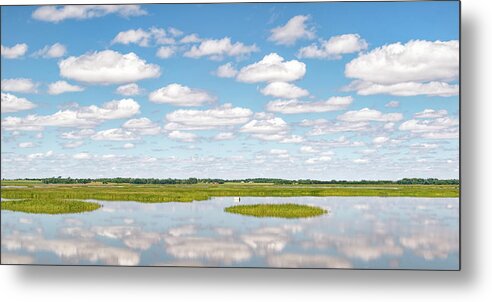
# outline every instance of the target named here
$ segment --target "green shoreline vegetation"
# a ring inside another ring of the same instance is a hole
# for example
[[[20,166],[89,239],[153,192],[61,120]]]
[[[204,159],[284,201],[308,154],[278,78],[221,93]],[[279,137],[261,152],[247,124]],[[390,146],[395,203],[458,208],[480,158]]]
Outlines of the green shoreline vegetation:
[[[238,181],[210,180],[202,180],[194,178],[182,180],[170,179],[127,179],[123,178],[83,180],[82,179],[60,178],[13,180],[1,180],[1,198],[6,199],[15,199],[24,201],[2,201],[2,210],[9,210],[14,208],[20,212],[24,207],[28,211],[40,211],[44,213],[68,213],[66,211],[90,211],[98,208],[83,200],[126,201],[132,201],[148,203],[171,202],[187,202],[208,200],[213,197],[259,197],[346,196],[401,197],[459,197],[459,182],[455,180],[415,179],[410,179],[398,181],[361,181],[357,182],[337,181],[332,181],[261,179],[254,179]]]
[[[34,182],[13,185],[7,181],[2,181],[1,197],[12,199],[30,199],[34,198],[43,199],[55,198],[60,199],[89,199],[115,201],[162,202],[187,202],[205,200],[215,197],[237,196],[264,197],[336,196],[370,196],[393,197],[459,197],[459,185],[407,185],[393,184],[377,185],[369,184],[365,185],[345,184],[280,185],[263,183],[259,184],[253,183],[230,183],[218,184],[208,183],[165,185],[142,185],[118,183],[104,183],[97,182],[85,184],[45,184],[41,182],[33,183]]]
[[[225,212],[243,215],[247,216],[264,217],[287,218],[305,218],[319,216],[327,213],[327,211],[321,208],[313,206],[294,204],[289,203],[285,204],[265,204],[243,205],[239,205],[228,207],[224,209]]]

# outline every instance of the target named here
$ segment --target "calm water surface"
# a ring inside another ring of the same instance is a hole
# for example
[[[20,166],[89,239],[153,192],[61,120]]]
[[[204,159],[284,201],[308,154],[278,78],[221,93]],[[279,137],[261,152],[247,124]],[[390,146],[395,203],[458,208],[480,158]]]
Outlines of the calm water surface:
[[[169,203],[149,204],[133,202],[101,202],[102,208],[91,213],[55,215],[30,214],[7,211],[1,211],[1,251],[2,263],[69,264],[167,266],[187,266],[284,267],[402,269],[459,269],[459,203],[457,198],[388,198],[366,197],[307,197],[271,198],[243,197],[240,204],[265,203],[296,203],[314,205],[327,209],[330,213],[319,217],[302,219],[258,218],[225,213],[224,208],[234,204],[232,196],[191,203]]]

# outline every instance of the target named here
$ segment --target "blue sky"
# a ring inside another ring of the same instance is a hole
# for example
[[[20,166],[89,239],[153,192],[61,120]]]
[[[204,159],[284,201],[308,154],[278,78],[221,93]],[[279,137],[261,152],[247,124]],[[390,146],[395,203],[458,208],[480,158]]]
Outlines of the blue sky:
[[[237,178],[266,177],[328,179],[397,179],[405,177],[458,178],[458,128],[459,124],[458,69],[459,10],[457,1],[399,3],[322,3],[106,6],[44,6],[2,7],[2,74],[2,178],[63,176],[82,177],[130,176],[135,177],[201,177]]]

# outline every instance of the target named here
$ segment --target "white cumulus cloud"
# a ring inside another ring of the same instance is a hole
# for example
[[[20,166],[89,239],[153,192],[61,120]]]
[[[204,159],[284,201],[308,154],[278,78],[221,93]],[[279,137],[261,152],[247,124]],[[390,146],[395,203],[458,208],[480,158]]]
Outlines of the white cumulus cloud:
[[[361,109],[353,111],[348,111],[337,117],[337,119],[342,121],[349,122],[368,122],[372,121],[387,122],[395,122],[399,121],[403,119],[403,115],[400,113],[389,113],[385,114],[377,110],[366,108]]]
[[[215,72],[215,75],[222,78],[234,78],[237,74],[238,72],[233,66],[230,62],[223,65],[219,66]]]
[[[339,59],[345,54],[353,53],[362,51],[367,49],[368,43],[357,34],[343,34],[345,35],[333,36],[329,40],[325,41],[324,40],[320,41],[319,45],[315,43],[300,49],[297,55],[300,58],[332,59]]]
[[[449,117],[446,110],[425,109],[425,110],[414,115],[414,119],[408,120],[404,122],[399,126],[399,130],[403,131],[407,131],[419,137],[426,139],[455,139],[459,138],[459,119],[457,118]]]
[[[393,108],[396,108],[400,106],[400,103],[397,101],[391,101],[387,103],[386,102],[385,107]]]
[[[160,67],[154,64],[147,64],[145,60],[141,59],[134,53],[123,54],[110,50],[95,52],[85,54],[78,57],[71,56],[59,62],[60,74],[64,77],[78,81],[93,84],[120,84],[139,81],[145,79],[158,77],[160,74]]]
[[[299,143],[304,141],[303,137],[298,135],[294,135],[290,134],[290,128],[287,122],[282,119],[269,114],[264,115],[262,114],[256,114],[254,119],[244,125],[240,128],[240,132],[247,133],[251,135],[251,137],[264,141],[277,141],[281,143]]]
[[[170,104],[178,106],[199,106],[207,104],[214,102],[216,98],[209,93],[203,90],[192,88],[175,83],[173,83],[154,91],[150,93],[149,98],[150,101],[156,103],[161,103]]]
[[[82,152],[80,153],[74,154],[72,157],[77,160],[84,160],[91,159],[92,157],[92,155],[90,153],[86,152]]]
[[[311,146],[303,146],[299,149],[301,153],[317,153],[320,151]]]
[[[48,151],[44,153],[37,153],[29,154],[27,157],[28,160],[43,159],[52,157],[54,154],[55,153],[51,150]]]
[[[63,132],[60,136],[61,138],[65,139],[76,140],[80,140],[91,136],[96,133],[95,132],[93,129],[82,129],[77,131]]]
[[[431,149],[435,149],[439,147],[439,145],[438,144],[420,143],[418,144],[413,144],[412,143],[411,148],[416,149],[425,149],[423,150]]]
[[[360,55],[345,66],[345,75],[356,80],[345,88],[349,90],[355,90],[361,95],[384,94],[403,96],[428,95],[435,96],[450,96],[458,94],[459,90],[458,85],[450,83],[458,79],[459,71],[459,44],[458,40],[444,41],[412,40],[404,44],[399,42],[382,46]]]
[[[271,30],[271,34],[268,39],[278,44],[283,45],[293,45],[297,40],[302,39],[311,39],[315,38],[315,33],[314,28],[309,28],[306,23],[309,19],[309,16],[303,15],[298,15],[291,18],[285,25],[274,28]]]
[[[7,59],[16,59],[21,57],[24,56],[28,49],[28,45],[24,43],[20,43],[15,45],[11,47],[6,47],[8,46],[1,45],[1,56],[2,56]]]
[[[122,128],[124,128],[136,133],[139,135],[156,135],[160,133],[161,133],[161,127],[157,124],[151,121],[150,119],[143,117],[144,118],[132,119],[131,119],[125,122],[122,126]]]
[[[316,136],[341,132],[361,132],[369,130],[369,122],[344,122],[346,121],[338,122],[331,121],[324,119],[310,120],[304,119],[299,126],[312,128],[307,132],[307,135],[312,136]]]
[[[115,100],[105,103],[100,106],[93,105],[85,107],[76,106],[70,109],[60,110],[53,114],[49,115],[29,115],[25,117],[6,117],[2,122],[2,127],[7,130],[12,131],[16,130],[21,131],[39,131],[48,126],[63,127],[79,127],[84,128],[93,127],[107,120],[127,118],[139,113],[140,105],[132,99],[123,99],[121,100]]]
[[[415,118],[437,118],[446,117],[448,114],[447,110],[441,110],[427,109],[422,110],[424,111],[419,112],[414,115]]]
[[[139,113],[140,106],[137,102],[132,99],[122,99],[120,100],[114,100],[106,103],[101,106],[92,105],[87,107],[80,107],[77,111],[77,116],[84,119],[97,120],[106,120],[127,118]]]
[[[249,122],[243,126],[240,131],[245,133],[262,134],[273,134],[283,132],[289,129],[287,122],[280,118],[276,117],[271,117],[273,118],[257,120],[259,119],[254,119]]]
[[[310,158],[305,161],[306,164],[310,164],[310,165],[314,164],[318,164],[331,161],[332,159],[332,157],[327,155],[324,155],[322,156]]]
[[[1,80],[1,87],[2,91],[14,92],[27,93],[35,93],[37,92],[37,88],[39,85],[38,83],[34,83],[31,79],[25,78],[13,78],[11,79],[5,79]]]
[[[198,43],[202,41],[204,39],[202,39],[196,34],[191,34],[187,35],[182,38],[181,37],[180,43],[186,44],[189,43]]]
[[[342,110],[346,108],[353,102],[353,98],[349,96],[347,97],[332,97],[325,101],[314,102],[310,102],[294,100],[277,100],[269,102],[266,107],[267,110],[273,112],[278,112],[286,114],[291,114],[321,112],[326,112],[333,111]]]
[[[275,53],[268,54],[260,61],[244,67],[240,70],[237,76],[237,80],[241,82],[251,83],[264,82],[273,82],[277,81],[282,82],[289,82],[301,79],[306,74],[306,65],[298,60],[285,61],[283,57]]]
[[[184,54],[185,57],[195,58],[208,57],[212,59],[220,60],[226,56],[234,57],[247,55],[253,52],[259,51],[258,47],[255,44],[251,45],[246,45],[240,42],[232,43],[230,37],[226,37],[221,39],[210,39],[202,40],[199,45],[194,45],[187,51]]]
[[[354,59],[345,66],[345,76],[370,82],[384,84],[392,84],[404,82],[450,81],[458,78],[459,66],[459,42],[455,40],[449,41],[436,41],[412,40],[405,44],[397,43],[387,45],[377,48]]]
[[[67,50],[65,45],[58,43],[56,43],[52,45],[48,45],[41,49],[33,53],[33,56],[37,57],[50,58],[57,58],[62,57],[66,54]]]
[[[234,138],[235,138],[235,136],[233,132],[221,132],[216,135],[215,135],[213,139],[217,141],[230,140]]]
[[[174,47],[170,46],[163,46],[159,48],[156,53],[156,56],[162,59],[166,59],[171,57],[175,54],[176,50]]]
[[[165,119],[169,122],[165,125],[164,129],[169,131],[180,130],[204,130],[218,128],[229,127],[243,124],[248,122],[253,113],[250,109],[238,107],[234,107],[230,104],[225,104],[223,105],[212,109],[202,110],[178,110],[167,114]]]
[[[36,106],[35,104],[25,98],[21,98],[11,94],[2,92],[1,95],[1,112],[4,113],[15,112],[19,111],[28,110],[35,108]]]
[[[49,84],[48,89],[48,93],[52,95],[57,95],[68,92],[79,92],[84,90],[84,88],[76,85],[69,84],[68,82],[64,81],[59,81]]]
[[[114,44],[118,43],[128,45],[126,44],[134,43],[139,45],[140,46],[148,46],[150,37],[151,37],[151,33],[141,29],[132,29],[127,31],[121,32],[120,31],[112,41],[113,45]]]
[[[293,84],[284,82],[271,82],[265,87],[261,91],[262,94],[279,98],[283,98],[294,99],[307,96],[309,95],[309,92],[305,89],[299,87]]]
[[[31,148],[36,147],[36,144],[32,142],[22,142],[18,144],[18,147],[21,148]]]
[[[127,130],[119,128],[113,128],[111,129],[103,130],[96,132],[93,136],[92,134],[91,139],[101,141],[128,141],[137,140],[138,138],[136,134],[134,132]]]
[[[455,128],[451,129],[450,129],[438,132],[429,132],[423,133],[422,132],[421,137],[425,139],[437,139],[435,140],[444,139],[458,139],[459,137],[459,129]]]
[[[168,137],[174,140],[185,142],[193,142],[197,139],[197,135],[193,133],[186,132],[175,130],[176,131],[171,131],[168,135]]]
[[[400,125],[399,130],[406,131],[410,131],[416,133],[427,132],[431,132],[440,130],[444,130],[449,128],[458,126],[459,124],[458,119],[451,118],[447,117],[443,117],[439,118],[426,120],[420,120],[415,119],[409,120],[404,122]]]
[[[113,44],[117,44],[117,43],[126,45],[131,44],[136,44],[142,47],[150,46],[151,43],[159,45],[160,44],[176,44],[175,37],[175,33],[178,29],[171,28],[166,31],[165,29],[156,27],[152,27],[147,30],[140,29],[132,29],[118,33],[112,41]]]
[[[69,19],[74,19],[79,20],[90,19],[104,16],[110,14],[116,14],[125,17],[139,16],[147,14],[145,10],[141,9],[139,5],[65,5],[63,6],[42,6],[38,8],[33,12],[32,17],[37,20],[48,22],[57,23]]]
[[[459,92],[459,85],[455,84],[449,84],[445,82],[436,82],[436,81],[424,83],[412,82],[405,82],[387,85],[361,81],[354,81],[342,89],[346,91],[357,91],[357,94],[362,95],[386,94],[396,96],[413,96],[422,95],[447,97],[457,95]]]
[[[372,142],[377,145],[380,145],[385,143],[389,141],[389,138],[385,136],[377,136],[379,137],[375,137]]]
[[[128,96],[134,96],[143,93],[143,90],[135,83],[132,83],[123,85],[117,87],[116,92],[117,93],[121,95]]]

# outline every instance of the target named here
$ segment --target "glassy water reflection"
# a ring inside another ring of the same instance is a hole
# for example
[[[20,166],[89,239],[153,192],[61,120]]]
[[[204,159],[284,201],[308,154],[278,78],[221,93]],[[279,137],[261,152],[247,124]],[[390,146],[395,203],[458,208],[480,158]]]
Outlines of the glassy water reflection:
[[[243,197],[240,204],[265,203],[284,203],[288,202],[320,206],[330,211],[327,215],[304,219],[257,218],[226,213],[222,209],[234,204],[232,196],[191,203],[170,203],[148,204],[132,202],[101,202],[102,208],[93,212],[80,214],[52,215],[27,214],[8,211],[1,211],[1,263],[74,264],[169,266],[290,267],[408,269],[459,269],[459,203],[457,198],[388,198],[366,197],[310,197],[268,198]]]

